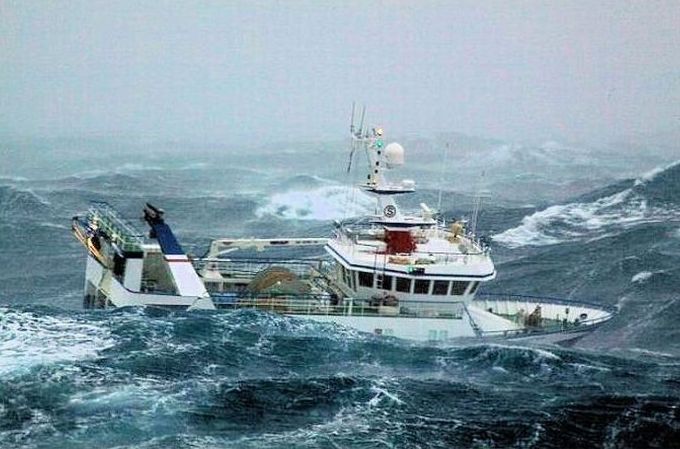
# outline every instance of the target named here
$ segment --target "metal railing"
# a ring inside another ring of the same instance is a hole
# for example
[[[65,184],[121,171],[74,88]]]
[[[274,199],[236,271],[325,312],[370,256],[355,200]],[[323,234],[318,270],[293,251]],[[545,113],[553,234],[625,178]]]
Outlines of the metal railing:
[[[462,319],[464,311],[463,302],[450,302],[400,301],[392,305],[381,304],[373,300],[361,300],[350,298],[346,298],[340,302],[335,302],[330,295],[253,295],[224,294],[212,294],[213,301],[218,308],[231,309],[254,309],[271,312],[297,315],[362,316],[416,318]]]
[[[253,258],[224,259],[210,258],[200,258],[192,260],[193,267],[199,272],[206,270],[218,271],[223,274],[229,274],[231,278],[241,275],[244,277],[251,277],[265,269],[273,267],[283,267],[289,270],[297,276],[303,278],[308,278],[313,272],[321,269],[323,264],[328,263],[321,259],[285,259]]]
[[[539,326],[522,325],[521,329],[515,329],[492,331],[480,331],[480,335],[486,337],[502,336],[504,337],[527,336],[540,334],[563,333],[573,333],[597,326],[612,319],[618,310],[616,307],[585,301],[551,297],[502,293],[478,293],[472,304],[477,301],[498,302],[504,301],[513,302],[526,302],[549,305],[562,305],[566,307],[592,309],[605,313],[600,316],[588,319],[576,319],[572,321],[565,319],[561,320],[553,319],[542,319]]]
[[[476,295],[475,300],[490,300],[497,301],[502,300],[517,301],[542,302],[567,306],[593,308],[613,314],[617,313],[618,311],[617,307],[598,303],[593,301],[576,300],[546,296],[525,295],[508,293],[486,292],[481,292]]]
[[[123,251],[140,251],[145,239],[145,235],[119,214],[119,212],[106,202],[92,202],[87,214],[87,221],[92,224],[96,224],[98,228],[107,234],[111,240],[119,246]]]
[[[459,252],[434,251],[422,252],[402,256],[410,256],[413,260],[410,264],[425,265],[429,263],[465,263],[471,257],[488,255],[488,247],[478,238],[472,234],[468,234],[462,237],[470,243],[470,251],[465,253]],[[364,248],[379,253],[379,248],[385,242],[377,236],[367,233],[360,232],[369,229],[374,229],[371,225],[362,223],[360,224],[353,224],[351,229],[344,227],[335,231],[334,238],[344,245],[351,245],[357,248]],[[434,230],[434,234],[439,236],[448,230],[438,225]],[[428,258],[432,258],[433,262],[423,262]],[[375,244],[367,243],[375,240]],[[360,241],[365,237],[364,242]],[[422,263],[417,263],[418,259]]]

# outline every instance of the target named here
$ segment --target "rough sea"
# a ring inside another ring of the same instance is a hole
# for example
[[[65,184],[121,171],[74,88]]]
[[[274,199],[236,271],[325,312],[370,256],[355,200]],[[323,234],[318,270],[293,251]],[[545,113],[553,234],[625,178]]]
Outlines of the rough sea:
[[[334,221],[372,211],[372,199],[346,186],[361,181],[366,163],[357,157],[353,174],[347,174],[347,141],[237,146],[118,139],[6,140],[0,143],[0,448],[597,448],[680,448],[680,163],[656,149],[583,148],[551,142],[531,146],[453,136],[446,156],[442,139],[404,139],[408,165],[391,176],[416,179],[420,190],[404,204],[415,209],[422,201],[434,208],[440,200],[445,217],[470,217],[475,192],[485,191],[478,233],[488,236],[499,275],[484,291],[534,294],[586,300],[619,308],[614,320],[569,347],[505,343],[427,344],[365,334],[350,329],[251,311],[178,313],[152,309],[82,310],[85,252],[70,234],[70,217],[87,209],[90,200],[106,200],[132,219],[137,219],[146,200],[166,210],[166,218],[189,253],[202,255],[211,239],[225,237],[327,236]]]

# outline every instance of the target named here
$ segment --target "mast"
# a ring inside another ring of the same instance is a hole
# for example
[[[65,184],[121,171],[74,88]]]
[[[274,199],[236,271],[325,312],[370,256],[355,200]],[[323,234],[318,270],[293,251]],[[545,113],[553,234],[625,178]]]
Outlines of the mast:
[[[386,176],[386,171],[396,168],[404,164],[404,148],[396,142],[385,144],[383,127],[376,126],[369,129],[365,127],[366,107],[362,107],[358,129],[354,123],[356,112],[356,107],[353,103],[350,129],[352,144],[348,166],[348,172],[350,171],[354,154],[358,148],[363,148],[367,159],[367,172],[365,180],[359,187],[376,197],[378,209],[373,220],[376,223],[395,226],[408,226],[429,225],[433,224],[429,208],[423,208],[424,214],[422,218],[403,216],[394,197],[399,194],[411,193],[415,191],[415,182],[411,180],[403,180],[398,183],[391,182]]]

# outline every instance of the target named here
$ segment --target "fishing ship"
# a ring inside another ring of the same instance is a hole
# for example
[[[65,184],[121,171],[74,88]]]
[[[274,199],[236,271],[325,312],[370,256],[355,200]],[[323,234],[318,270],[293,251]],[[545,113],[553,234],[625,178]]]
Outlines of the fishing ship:
[[[374,197],[376,206],[373,214],[336,222],[331,237],[248,239],[221,238],[212,241],[204,257],[188,257],[167,221],[163,210],[149,203],[143,208],[146,231],[105,202],[93,202],[87,212],[72,218],[72,231],[87,250],[84,295],[84,306],[88,308],[108,308],[141,306],[183,310],[216,309],[228,310],[247,309],[336,324],[372,334],[431,342],[464,339],[530,339],[554,343],[573,341],[610,320],[616,314],[614,309],[589,302],[513,294],[478,293],[480,287],[497,277],[489,245],[477,236],[474,227],[463,221],[446,222],[424,203],[415,213],[402,210],[396,198],[415,192],[414,180],[391,181],[386,173],[405,165],[405,149],[396,142],[386,144],[382,127],[364,127],[364,113],[356,126],[353,111],[350,129],[351,141],[350,165],[355,152],[365,152],[369,170],[360,188]],[[319,257],[290,257],[285,253],[307,247],[322,247],[326,251]]]

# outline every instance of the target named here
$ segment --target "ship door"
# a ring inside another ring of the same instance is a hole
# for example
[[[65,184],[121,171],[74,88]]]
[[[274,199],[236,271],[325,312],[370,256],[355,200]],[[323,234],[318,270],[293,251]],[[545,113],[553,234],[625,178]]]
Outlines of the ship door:
[[[118,254],[114,252],[113,263],[113,272],[114,276],[118,277],[122,277],[124,275],[125,271],[125,265],[126,259]]]

